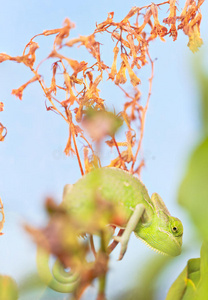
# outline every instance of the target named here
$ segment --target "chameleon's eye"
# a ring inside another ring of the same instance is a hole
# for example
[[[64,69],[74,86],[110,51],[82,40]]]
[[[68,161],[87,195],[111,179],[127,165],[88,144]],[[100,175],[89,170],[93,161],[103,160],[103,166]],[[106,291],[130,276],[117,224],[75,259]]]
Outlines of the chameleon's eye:
[[[180,220],[176,218],[172,217],[173,218],[171,224],[170,223],[172,233],[176,236],[181,236],[183,233],[183,226]]]

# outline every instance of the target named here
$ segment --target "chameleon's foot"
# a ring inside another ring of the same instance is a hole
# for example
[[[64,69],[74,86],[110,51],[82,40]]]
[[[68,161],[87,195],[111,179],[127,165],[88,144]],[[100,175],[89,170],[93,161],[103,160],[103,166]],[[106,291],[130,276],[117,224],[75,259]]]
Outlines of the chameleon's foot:
[[[143,204],[138,204],[134,209],[134,210],[130,218],[122,235],[123,236],[118,236],[114,237],[114,240],[121,243],[121,248],[119,258],[118,260],[121,260],[123,257],[127,249],[128,242],[131,234],[133,232],[137,225],[145,209]]]
[[[121,246],[120,252],[118,260],[122,260],[123,257],[127,249],[128,241],[126,241],[126,240],[121,237],[123,236],[116,236],[112,238],[117,242],[120,242]]]

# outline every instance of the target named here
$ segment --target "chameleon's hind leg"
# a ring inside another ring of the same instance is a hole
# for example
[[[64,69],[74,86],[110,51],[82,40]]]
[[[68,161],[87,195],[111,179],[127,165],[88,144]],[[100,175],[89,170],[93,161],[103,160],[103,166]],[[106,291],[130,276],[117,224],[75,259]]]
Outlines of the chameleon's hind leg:
[[[143,213],[145,208],[143,204],[137,204],[130,218],[122,235],[123,236],[118,236],[114,237],[114,240],[121,243],[121,248],[118,261],[119,260],[121,260],[126,252],[129,239],[132,232],[136,227]]]

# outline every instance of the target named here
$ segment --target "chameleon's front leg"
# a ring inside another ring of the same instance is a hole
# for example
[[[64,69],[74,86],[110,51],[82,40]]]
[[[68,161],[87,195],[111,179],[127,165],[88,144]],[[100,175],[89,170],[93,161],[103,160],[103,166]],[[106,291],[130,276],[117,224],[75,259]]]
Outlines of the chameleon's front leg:
[[[126,252],[129,239],[132,232],[136,227],[145,209],[144,205],[142,204],[137,204],[130,218],[122,235],[123,236],[118,236],[114,237],[114,240],[121,243],[121,248],[119,258],[118,260],[121,260]]]

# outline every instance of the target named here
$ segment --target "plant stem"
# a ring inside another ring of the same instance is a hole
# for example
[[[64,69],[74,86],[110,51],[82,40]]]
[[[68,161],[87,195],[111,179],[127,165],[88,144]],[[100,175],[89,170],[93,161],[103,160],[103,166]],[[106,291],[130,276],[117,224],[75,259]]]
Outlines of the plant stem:
[[[106,299],[105,296],[106,278],[106,271],[104,271],[99,277],[99,290],[97,300],[104,300]],[[101,244],[100,249],[101,261],[102,259],[102,255],[107,255],[107,250],[105,238],[105,233],[103,229],[100,234],[101,240]],[[108,260],[106,260],[106,265],[108,262]],[[105,269],[107,270],[107,265]]]
[[[75,137],[74,130],[72,130],[72,136],[75,149],[76,154],[77,156],[78,162],[80,169],[82,177],[84,174],[84,172],[82,166],[81,161],[78,150]]]

